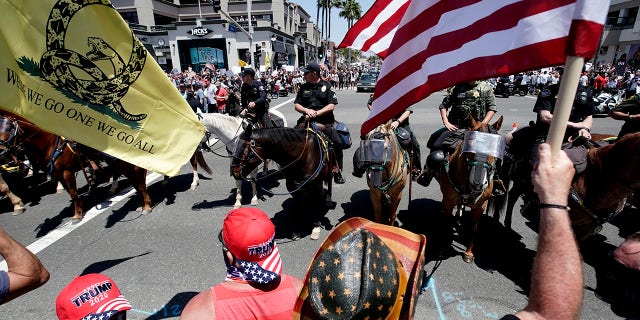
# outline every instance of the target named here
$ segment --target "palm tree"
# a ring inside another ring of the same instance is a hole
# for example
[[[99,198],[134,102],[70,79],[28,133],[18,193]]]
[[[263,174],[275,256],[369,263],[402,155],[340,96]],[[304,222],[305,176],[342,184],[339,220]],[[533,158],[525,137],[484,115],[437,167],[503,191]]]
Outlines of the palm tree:
[[[342,0],[317,0],[317,17],[316,21],[318,21],[319,26],[321,29],[321,39],[327,39],[330,37],[331,19],[331,8],[342,8],[344,1]],[[322,20],[319,20],[320,16],[320,11],[322,11]]]
[[[342,4],[342,9],[338,16],[347,19],[349,29],[352,27],[355,21],[361,18],[362,12],[361,6],[357,0],[345,0]],[[348,53],[348,63],[351,64],[351,51],[349,48]]]

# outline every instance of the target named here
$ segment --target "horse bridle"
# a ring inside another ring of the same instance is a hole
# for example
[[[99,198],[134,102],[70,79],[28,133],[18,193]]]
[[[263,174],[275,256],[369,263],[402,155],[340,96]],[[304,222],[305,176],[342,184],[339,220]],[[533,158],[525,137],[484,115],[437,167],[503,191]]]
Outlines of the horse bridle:
[[[3,147],[0,156],[4,155],[7,152],[15,147],[15,139],[18,133],[19,127],[17,121],[4,117],[0,118],[0,133],[5,133],[9,134],[9,138],[6,140],[0,140],[0,147]]]
[[[310,132],[313,132],[318,137],[317,142],[320,155],[320,159],[314,172],[297,186],[293,191],[282,193],[274,193],[269,190],[261,189],[264,191],[274,195],[286,195],[294,193],[302,189],[309,182],[319,175],[325,161],[325,154],[322,149],[323,139],[315,129],[307,127],[304,141],[307,141],[309,137]],[[242,158],[240,158],[240,164],[233,169],[235,177],[236,172],[237,174],[244,179],[241,174],[245,161],[249,160],[244,158],[246,157],[249,149],[251,153],[264,162],[265,160],[259,154],[256,149],[263,147],[257,146],[256,145],[253,132],[252,131],[249,141],[243,142],[243,146],[247,144],[250,146],[244,148]],[[270,176],[278,174],[300,160],[305,153],[307,145],[305,142],[304,147],[296,158],[286,165],[281,167],[274,172],[259,178],[264,179]]]
[[[383,164],[370,164],[368,167],[369,170],[378,171],[386,170],[388,172],[396,172],[396,168],[400,165],[400,161],[396,161],[391,171]],[[393,175],[387,180],[385,184],[381,184],[380,186],[375,186],[375,188],[381,191],[385,192],[389,190],[393,186],[398,175]],[[373,138],[383,138],[385,141],[388,137],[391,144],[392,142],[390,137],[392,133],[385,133],[380,131],[376,131],[372,134]],[[396,140],[397,147],[400,151],[397,156],[398,159],[402,153],[405,152]],[[403,157],[404,159],[402,165],[407,164],[407,157]]]

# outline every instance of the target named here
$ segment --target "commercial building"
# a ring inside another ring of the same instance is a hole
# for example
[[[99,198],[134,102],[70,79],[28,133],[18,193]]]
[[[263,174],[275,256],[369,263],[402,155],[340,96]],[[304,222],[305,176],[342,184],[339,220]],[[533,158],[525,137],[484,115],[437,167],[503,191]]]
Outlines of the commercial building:
[[[209,64],[214,66],[218,69],[239,72],[242,67],[254,60],[254,66],[261,70],[286,68],[291,69],[303,65],[308,61],[317,60],[318,51],[322,44],[317,26],[311,22],[311,16],[298,4],[284,0],[253,0],[249,2],[236,0],[221,0],[220,6],[236,23],[231,22],[221,13],[215,11],[212,3],[208,1],[190,0],[112,0],[114,7],[128,23],[131,29],[165,70],[185,70],[189,66],[197,71]],[[252,40],[239,27],[251,32]]]
[[[640,68],[640,20],[638,17],[640,4],[640,0],[611,0],[609,11],[600,43],[599,50],[594,60],[596,65],[613,65],[621,60],[625,60],[634,68]]]

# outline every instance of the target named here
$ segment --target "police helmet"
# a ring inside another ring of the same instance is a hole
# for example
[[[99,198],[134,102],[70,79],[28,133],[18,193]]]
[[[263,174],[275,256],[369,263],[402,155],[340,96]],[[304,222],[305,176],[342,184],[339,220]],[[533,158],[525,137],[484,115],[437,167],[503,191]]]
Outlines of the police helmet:
[[[442,167],[443,163],[446,162],[446,158],[443,151],[441,150],[437,150],[430,153],[427,158],[427,166],[431,169],[437,169],[441,167]]]

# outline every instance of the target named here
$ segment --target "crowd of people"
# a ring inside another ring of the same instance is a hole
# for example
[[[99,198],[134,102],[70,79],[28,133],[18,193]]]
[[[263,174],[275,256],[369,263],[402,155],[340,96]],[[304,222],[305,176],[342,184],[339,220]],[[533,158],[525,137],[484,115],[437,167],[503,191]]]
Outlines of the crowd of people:
[[[204,68],[198,73],[190,66],[182,72],[174,70],[166,74],[194,110],[206,113],[231,113],[235,112],[227,102],[234,92],[239,92],[242,85],[242,75]],[[299,70],[289,71],[285,69],[273,70],[269,69],[263,72],[259,72],[254,76],[254,80],[262,82],[269,99],[274,99],[291,94],[297,94],[298,90],[305,82],[304,73]],[[362,74],[369,73],[371,69],[360,67],[343,68],[323,68],[319,74],[322,79],[330,83],[335,90],[356,90],[358,80]]]
[[[226,269],[225,281],[199,293],[183,308],[182,319],[299,319],[300,293],[311,294],[308,301],[312,319],[331,318],[331,314],[341,316],[347,306],[324,299],[323,290],[333,291],[314,275],[321,269],[339,277],[340,270],[329,269],[322,259],[328,256],[321,247],[304,280],[286,274],[275,241],[275,227],[265,212],[255,208],[242,208],[229,211],[218,234]],[[573,163],[562,150],[557,158],[552,158],[550,146],[544,142],[551,121],[562,69],[551,69],[520,76],[538,89],[538,97],[534,109],[537,124],[534,166],[532,167],[531,180],[538,198],[540,212],[538,245],[531,278],[530,300],[524,309],[501,319],[577,319],[581,309],[583,286],[581,257],[568,214],[568,195],[574,173]],[[213,112],[255,115],[252,121],[263,127],[271,126],[267,118],[269,95],[283,89],[295,94],[295,110],[301,114],[298,125],[312,119],[325,125],[325,133],[334,142],[339,170],[334,176],[335,183],[345,183],[342,174],[342,151],[339,138],[334,127],[337,98],[334,90],[350,89],[362,70],[327,71],[313,62],[293,73],[283,71],[259,73],[246,67],[240,75],[220,74],[207,69],[198,74],[190,68],[181,73],[173,73],[169,76],[195,112]],[[133,308],[112,279],[102,274],[87,274],[74,278],[60,293],[56,301],[56,312],[59,319],[126,319],[126,311]],[[452,88],[439,107],[443,127],[432,135],[427,146],[431,149],[424,174],[430,181],[429,164],[443,160],[434,158],[444,147],[442,143],[460,129],[468,127],[469,115],[487,124],[497,111],[493,92],[488,81],[462,83]],[[11,238],[0,227],[0,253],[7,262],[8,271],[0,271],[0,303],[5,303],[48,282],[49,273],[35,255]],[[587,98],[596,88],[587,71],[587,81],[579,85],[566,138],[581,136],[590,137],[593,111]],[[633,97],[620,104],[612,113],[613,118],[625,121],[621,135],[640,131],[637,122],[640,112],[640,100],[634,92]],[[390,251],[377,235],[357,229],[340,235],[329,234],[334,243],[367,242],[378,252]],[[399,314],[401,308],[410,307],[393,300],[378,302],[386,308],[353,307],[350,312],[363,318],[373,316],[384,318]],[[393,118],[392,127],[410,130],[408,119],[413,110],[409,109]],[[624,69],[625,83],[640,81],[640,75]],[[361,261],[373,261],[381,257],[368,256],[370,252],[360,250],[357,254],[365,256]],[[342,259],[353,252],[331,252],[332,259]],[[229,96],[236,93],[239,109],[232,108]],[[638,262],[621,253],[617,252],[625,262],[633,266]],[[351,292],[367,293],[359,288],[346,288]],[[384,257],[394,258],[392,252]],[[397,287],[388,290],[403,290]]]
[[[229,211],[218,234],[226,267],[226,280],[202,292],[190,300],[182,312],[181,319],[300,319],[303,306],[309,303],[305,316],[311,319],[323,319],[343,316],[347,312],[357,317],[395,318],[406,308],[413,310],[413,305],[402,303],[405,288],[412,288],[416,283],[407,284],[403,269],[403,265],[380,237],[388,236],[389,231],[381,234],[357,228],[340,235],[335,230],[326,238],[335,240],[335,245],[321,247],[306,274],[305,281],[286,274],[275,241],[275,226],[264,212],[256,208],[241,208]],[[549,145],[543,143],[539,148],[539,161],[532,175],[532,179],[541,204],[541,214],[538,245],[533,269],[529,303],[523,310],[502,319],[577,319],[580,313],[583,287],[581,258],[568,215],[567,198],[574,171],[572,163],[562,151],[557,159],[552,159]],[[75,278],[61,290],[56,300],[56,312],[59,319],[71,320],[90,319],[125,319],[132,306],[112,279],[102,274],[86,274]],[[3,303],[43,284],[48,280],[48,274],[37,258],[26,249],[13,241],[0,228],[0,253],[8,260],[9,272],[0,272],[0,298]],[[345,273],[344,270],[374,270],[376,264],[385,265],[385,272],[378,275],[385,285],[384,295],[375,295],[377,288],[365,286],[356,273]],[[332,299],[333,287],[345,289],[340,294],[353,295],[354,299]],[[299,295],[304,292],[309,299],[299,303]],[[348,283],[340,283],[346,275]],[[352,308],[350,301],[359,301]],[[338,282],[328,284],[332,278]],[[420,277],[412,279],[415,283]]]

